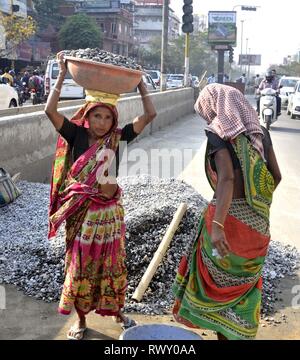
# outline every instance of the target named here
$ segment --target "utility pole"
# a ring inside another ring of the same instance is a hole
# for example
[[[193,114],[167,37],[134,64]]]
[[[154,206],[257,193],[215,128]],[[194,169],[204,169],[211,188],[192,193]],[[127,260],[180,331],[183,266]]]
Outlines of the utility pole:
[[[185,50],[185,66],[184,81],[184,85],[185,87],[189,86],[189,65],[190,47],[190,34],[188,33],[186,33]]]
[[[240,71],[242,75],[243,69],[243,28],[244,20],[241,20],[241,52],[240,50],[241,58]]]
[[[166,89],[166,62],[168,46],[168,30],[169,10],[169,0],[164,0],[163,3],[163,21],[162,36],[161,57],[161,76],[160,87],[160,91],[165,91]]]
[[[190,54],[190,32],[191,34],[194,30],[193,21],[194,20],[193,15],[193,0],[184,0],[183,3],[182,30],[182,32],[186,34],[185,39],[185,61],[184,82],[184,86],[187,87],[191,85],[189,80],[190,66],[189,60]]]
[[[249,82],[250,79],[250,73],[251,61],[250,56],[251,52],[249,51],[251,50],[249,47],[248,58],[248,77],[247,75],[248,79]]]
[[[224,72],[224,55],[225,51],[221,49],[219,50],[218,51],[218,83],[223,84]]]

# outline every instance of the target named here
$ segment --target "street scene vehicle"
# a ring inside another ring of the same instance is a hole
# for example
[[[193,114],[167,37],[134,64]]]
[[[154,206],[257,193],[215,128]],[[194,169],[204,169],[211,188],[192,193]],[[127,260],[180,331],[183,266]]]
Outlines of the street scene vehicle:
[[[174,88],[183,87],[184,83],[184,75],[182,74],[170,74],[167,79],[167,88]]]
[[[288,99],[287,114],[292,116],[290,117],[293,119],[294,119],[298,116],[300,116],[300,79],[296,84],[294,88],[293,92],[291,92]]]
[[[160,85],[161,77],[161,72],[157,70],[146,70],[146,74],[147,73],[150,75],[156,86],[157,87],[161,86]]]
[[[288,104],[288,99],[290,94],[294,92],[295,86],[298,80],[299,82],[300,78],[300,77],[298,77],[284,76],[280,78],[279,83],[280,90],[281,104],[282,108],[287,108]]]
[[[77,99],[84,98],[85,95],[83,87],[82,87],[75,82],[70,74],[71,73],[67,73],[62,87],[60,98],[63,99]],[[53,87],[58,76],[59,68],[56,60],[49,60],[47,66],[45,76],[45,96],[47,97]]]
[[[30,98],[33,106],[34,105],[40,104],[44,102],[44,98],[41,90],[37,90],[33,88],[31,89],[30,90]]]
[[[261,96],[260,99],[260,118],[264,123],[267,129],[269,130],[272,123],[274,123],[277,119],[277,109],[276,98],[277,92],[274,90],[270,88],[266,88],[266,89],[260,91]]]
[[[2,80],[0,76],[0,109],[4,109],[13,107],[17,107],[19,104],[19,97],[18,93],[15,88],[11,86],[4,81],[4,83]]]
[[[151,91],[156,91],[157,89],[157,87],[154,82],[152,78],[149,74],[144,74],[142,77],[143,80],[146,85],[148,90]]]

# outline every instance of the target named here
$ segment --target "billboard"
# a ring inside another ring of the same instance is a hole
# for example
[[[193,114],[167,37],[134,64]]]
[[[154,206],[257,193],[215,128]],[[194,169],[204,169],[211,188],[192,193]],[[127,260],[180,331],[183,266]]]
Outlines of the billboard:
[[[219,43],[235,45],[236,43],[237,30],[236,25],[236,11],[209,11],[208,16],[208,42],[211,44],[219,44]]]
[[[253,54],[247,54],[243,55],[239,55],[239,65],[243,65],[260,66],[261,64],[261,55]]]

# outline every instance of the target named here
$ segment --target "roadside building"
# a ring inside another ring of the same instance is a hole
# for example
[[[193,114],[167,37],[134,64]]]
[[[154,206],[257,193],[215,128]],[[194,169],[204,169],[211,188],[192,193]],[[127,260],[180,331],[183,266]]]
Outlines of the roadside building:
[[[6,41],[5,36],[4,28],[0,25],[0,49],[1,53],[0,62],[0,67],[4,67],[7,66],[12,67],[18,71],[31,66],[39,66],[45,63],[51,51],[50,43],[41,38],[38,34],[23,42],[14,47]],[[35,16],[35,12],[32,0],[14,0],[10,1],[4,0],[0,0],[0,12],[5,16],[11,15],[13,14],[19,17]]]
[[[66,16],[82,12],[94,18],[103,34],[103,41],[102,48],[107,51],[126,56],[131,55],[133,49],[134,41],[133,30],[134,6],[135,4],[133,0],[121,0],[83,1],[67,0],[66,3],[73,4],[74,8],[74,13],[69,9],[67,14],[66,11],[66,7],[62,7],[63,14]]]
[[[157,37],[161,37],[162,33],[163,19],[163,0],[135,0],[134,25],[134,35],[139,46],[149,49],[152,40]],[[180,19],[176,16],[174,11],[169,7],[169,40],[174,40],[179,36],[180,28]]]

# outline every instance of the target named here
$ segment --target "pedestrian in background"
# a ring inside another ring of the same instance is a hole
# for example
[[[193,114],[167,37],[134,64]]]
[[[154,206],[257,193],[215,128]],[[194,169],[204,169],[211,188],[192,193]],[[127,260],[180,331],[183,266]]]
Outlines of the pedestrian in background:
[[[212,73],[207,79],[207,84],[215,83],[216,81],[215,75]]]
[[[120,129],[118,125],[118,113],[116,107],[117,95],[95,92],[88,92],[86,103],[74,116],[70,121],[57,111],[57,106],[61,89],[67,70],[62,52],[58,54],[59,73],[56,83],[48,97],[45,112],[59,134],[53,170],[49,216],[50,224],[49,237],[53,237],[61,223],[66,221],[66,242],[65,279],[58,310],[62,314],[70,314],[74,306],[79,320],[69,329],[68,338],[76,340],[81,339],[86,328],[86,315],[93,310],[98,314],[104,316],[114,316],[125,328],[135,325],[134,321],[124,316],[121,309],[124,307],[127,284],[127,272],[125,264],[125,232],[124,213],[121,197],[122,192],[115,179],[107,182],[108,171],[112,153],[117,156],[117,167],[118,161],[119,141],[131,141],[157,116],[143,80],[138,86],[142,99],[144,114],[134,119],[132,123]]]
[[[10,86],[13,86],[14,82],[14,78],[13,77],[10,73],[11,69],[10,71],[9,67],[6,67],[4,70],[4,74],[2,75],[2,79],[4,78],[5,80],[6,78]]]
[[[268,131],[261,127],[255,111],[239,90],[220,84],[210,84],[201,91],[194,108],[207,123],[206,132],[208,141],[205,159],[206,174],[214,193],[213,199],[202,214],[199,223],[197,237],[192,242],[181,260],[173,289],[176,297],[173,313],[177,321],[191,327],[206,328],[217,332],[219,339],[254,339],[258,330],[262,292],[262,272],[270,241],[269,224],[269,215],[273,192],[281,179],[280,172]]]

